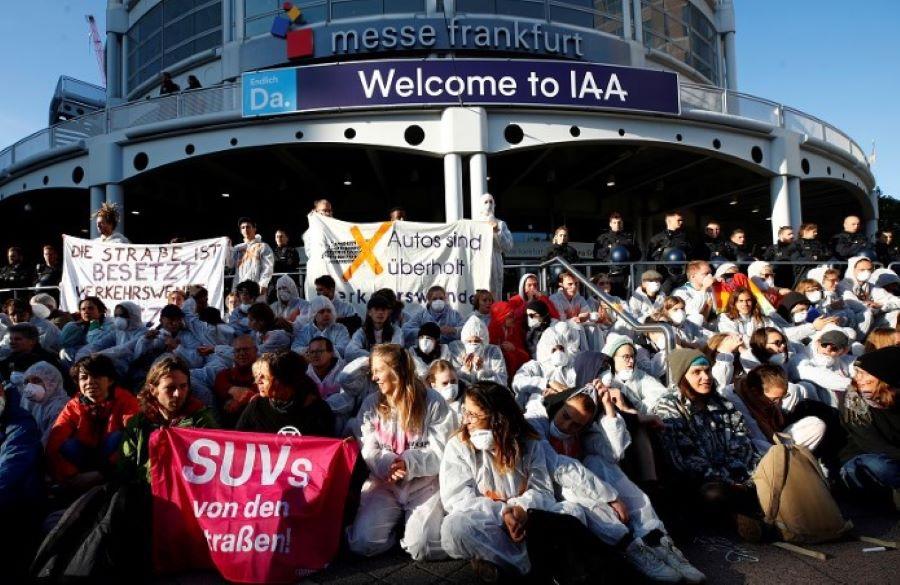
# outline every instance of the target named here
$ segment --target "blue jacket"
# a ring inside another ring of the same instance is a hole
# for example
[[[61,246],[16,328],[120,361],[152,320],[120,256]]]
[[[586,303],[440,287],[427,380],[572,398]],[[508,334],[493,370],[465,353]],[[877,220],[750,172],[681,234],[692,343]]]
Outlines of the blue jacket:
[[[16,510],[22,505],[32,503],[42,496],[41,464],[42,450],[41,435],[33,416],[19,405],[20,399],[17,391],[6,391],[6,408],[0,416],[0,516]]]

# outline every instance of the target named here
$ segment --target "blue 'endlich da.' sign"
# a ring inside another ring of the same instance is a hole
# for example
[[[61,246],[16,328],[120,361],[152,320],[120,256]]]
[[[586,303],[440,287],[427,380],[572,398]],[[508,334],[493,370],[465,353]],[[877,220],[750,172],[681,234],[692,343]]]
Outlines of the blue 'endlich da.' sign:
[[[385,107],[457,105],[528,105],[620,110],[674,114],[680,114],[678,75],[669,72],[589,63],[554,61],[453,59],[449,60],[393,60],[337,63],[244,73],[242,77],[243,117],[252,117],[310,111]]]

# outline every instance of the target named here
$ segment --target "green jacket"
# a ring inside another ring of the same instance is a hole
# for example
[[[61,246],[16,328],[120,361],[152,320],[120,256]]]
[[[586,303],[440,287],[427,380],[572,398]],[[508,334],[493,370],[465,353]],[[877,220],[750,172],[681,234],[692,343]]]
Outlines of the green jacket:
[[[125,480],[138,480],[150,482],[149,442],[151,433],[164,425],[153,421],[143,412],[139,412],[130,419],[126,425],[120,451],[118,466],[119,475]],[[191,401],[186,406],[188,413],[175,423],[171,428],[220,428],[211,409],[204,406],[198,401]]]

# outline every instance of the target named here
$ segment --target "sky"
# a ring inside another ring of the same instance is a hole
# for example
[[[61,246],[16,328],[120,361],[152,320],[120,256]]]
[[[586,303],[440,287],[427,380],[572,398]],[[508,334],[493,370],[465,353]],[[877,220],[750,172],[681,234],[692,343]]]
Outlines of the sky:
[[[836,0],[735,0],[736,9],[738,90],[789,105],[827,121],[854,138],[867,154],[876,142],[877,159],[872,169],[884,194],[900,199],[900,115],[895,109],[900,90],[900,0],[865,0],[849,3]],[[3,2],[0,24],[0,55],[4,55],[2,72],[7,85],[0,92],[0,150],[47,125],[49,105],[58,77],[64,74],[100,85],[101,77],[89,40],[84,14],[94,14],[102,35],[104,31],[106,0],[13,0]]]

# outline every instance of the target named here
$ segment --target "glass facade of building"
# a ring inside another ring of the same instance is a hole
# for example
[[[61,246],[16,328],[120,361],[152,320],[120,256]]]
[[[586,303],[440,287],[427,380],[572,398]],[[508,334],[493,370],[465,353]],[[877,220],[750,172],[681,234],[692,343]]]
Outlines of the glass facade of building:
[[[126,91],[130,92],[142,83],[159,75],[164,69],[197,53],[222,45],[222,9],[221,0],[163,0],[143,15],[127,33],[127,74]]]
[[[718,61],[717,33],[714,25],[698,8],[686,0],[642,0],[642,14],[643,42],[646,47],[663,52],[693,68],[706,77],[716,85],[720,85]]]

